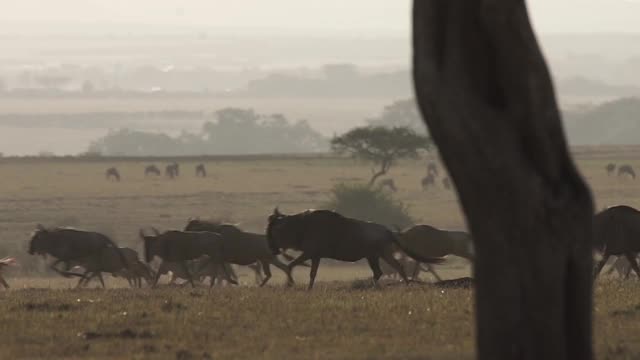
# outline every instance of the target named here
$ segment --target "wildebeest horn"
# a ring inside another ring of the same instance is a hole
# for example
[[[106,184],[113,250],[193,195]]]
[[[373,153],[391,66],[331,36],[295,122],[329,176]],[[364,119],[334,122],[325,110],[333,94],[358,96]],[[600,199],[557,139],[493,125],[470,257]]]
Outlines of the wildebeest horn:
[[[156,236],[160,235],[159,231],[154,227],[151,227],[152,231],[154,232]]]

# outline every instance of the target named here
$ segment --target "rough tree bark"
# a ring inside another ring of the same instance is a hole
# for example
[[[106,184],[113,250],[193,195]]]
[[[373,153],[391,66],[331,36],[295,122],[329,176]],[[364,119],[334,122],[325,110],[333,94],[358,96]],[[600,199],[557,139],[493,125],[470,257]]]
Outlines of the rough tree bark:
[[[524,0],[415,0],[413,12],[414,77],[418,102],[426,123],[459,192],[460,200],[475,241],[477,257],[474,266],[476,281],[476,330],[478,358],[484,360],[519,359],[592,359],[591,331],[592,287],[591,227],[593,206],[590,192],[575,167],[569,154],[550,76],[531,27]]]

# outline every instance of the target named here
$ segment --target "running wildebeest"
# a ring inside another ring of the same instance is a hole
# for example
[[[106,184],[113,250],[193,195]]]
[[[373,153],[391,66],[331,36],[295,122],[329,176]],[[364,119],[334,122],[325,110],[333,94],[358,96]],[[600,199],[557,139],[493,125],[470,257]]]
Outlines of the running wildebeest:
[[[272,276],[270,266],[273,265],[283,271],[287,277],[287,285],[293,285],[294,281],[292,277],[290,268],[279,260],[276,255],[271,252],[265,235],[245,232],[230,224],[218,224],[201,220],[193,219],[188,222],[184,231],[208,231],[221,234],[224,238],[224,247],[225,261],[231,263],[239,265],[250,265],[256,263],[260,264],[265,275],[259,286],[264,286]]]
[[[440,258],[449,255],[455,255],[473,262],[473,242],[470,234],[460,231],[451,231],[443,230],[427,225],[417,225],[403,231],[396,232],[397,241],[401,245],[403,249],[408,249],[412,252],[422,257],[431,258]],[[427,263],[427,270],[433,274],[439,282],[442,280],[432,267]]]
[[[635,273],[640,277],[640,272],[636,258],[637,253],[640,252],[640,211],[628,206],[622,205],[609,208],[600,212],[594,216],[593,225],[593,248],[603,253],[602,258],[596,267],[594,276],[597,277],[611,255],[626,257]]]
[[[451,190],[451,183],[449,178],[448,177],[444,177],[442,180],[442,182],[444,189],[449,190]]]
[[[636,175],[634,170],[630,165],[626,164],[618,167],[618,176],[622,176],[627,175],[634,179],[636,178]]]
[[[435,178],[433,174],[429,174],[424,177],[423,177],[421,181],[421,185],[423,190],[427,190],[429,186],[435,186]]]
[[[149,268],[139,260],[137,251],[126,247],[114,248],[103,248],[97,256],[93,256],[69,262],[73,266],[84,268],[86,274],[91,274],[86,276],[79,282],[78,287],[86,286],[94,277],[98,278],[103,288],[105,287],[104,281],[101,275],[103,273],[109,273],[116,277],[122,277],[126,279],[131,287],[141,287],[143,278],[150,284],[150,275]],[[121,255],[124,256],[125,260],[123,263]]]
[[[327,210],[309,210],[293,215],[284,215],[276,208],[273,213],[268,219],[267,236],[268,244],[273,254],[279,254],[282,249],[293,249],[301,251],[301,255],[288,265],[290,270],[307,260],[312,260],[310,275],[309,290],[313,286],[321,258],[329,258],[342,261],[354,262],[366,258],[373,273],[373,279],[376,284],[382,273],[379,264],[380,257],[398,271],[405,282],[409,281],[402,267],[394,257],[393,244],[397,244],[407,254],[425,263],[441,263],[443,258],[416,258],[413,253],[404,249],[390,230],[381,225],[345,217],[335,212]]]
[[[17,263],[16,259],[11,257],[6,257],[2,259],[0,259],[0,285],[2,285],[5,289],[9,289],[9,285],[6,281],[2,275],[3,270],[7,267],[16,265]]]
[[[57,259],[50,266],[51,269],[65,277],[76,276],[81,276],[78,286],[82,285],[83,281],[89,276],[98,276],[102,281],[101,272],[102,270],[98,268],[87,269],[83,275],[69,272],[72,264],[76,262],[91,263],[99,263],[99,257],[102,256],[105,249],[115,249],[114,253],[126,268],[127,264],[125,256],[111,239],[104,235],[96,232],[84,231],[71,228],[56,228],[48,229],[39,224],[30,241],[28,253],[32,255],[44,255],[48,254]],[[56,266],[61,263],[65,266],[63,270],[58,269]]]
[[[428,175],[432,175],[434,178],[438,176],[439,174],[438,168],[435,162],[431,161],[427,164],[427,173]]]
[[[154,229],[155,235],[146,235],[141,229],[139,233],[140,238],[144,240],[145,260],[148,264],[156,256],[167,262],[176,262],[180,263],[190,283],[194,287],[193,277],[187,263],[188,261],[197,259],[204,255],[209,256],[209,262],[216,264],[221,264],[225,262],[224,260],[223,238],[220,234],[211,232],[197,232],[167,231],[161,234]],[[227,272],[223,270],[223,275],[226,281],[237,286],[237,282],[231,278]],[[160,271],[158,271],[153,282],[153,286],[156,286],[160,275]]]
[[[206,169],[204,164],[200,164],[196,166],[195,171],[196,177],[207,177],[207,174]]]
[[[149,165],[145,167],[144,173],[145,177],[149,176],[150,175],[160,176],[161,174],[161,172],[159,168],[155,165]]]
[[[612,163],[608,163],[606,167],[607,175],[610,176],[613,174],[616,168],[616,164]]]
[[[389,178],[390,179],[384,179],[379,182],[379,188],[382,189],[386,187],[387,188],[392,192],[397,192],[397,188],[396,188],[394,180]]]
[[[168,164],[165,168],[165,176],[166,176],[172,179],[179,176],[179,164],[175,163]]]
[[[117,182],[121,181],[121,177],[118,170],[114,167],[109,167],[105,172],[105,178],[108,180],[112,180],[112,179]]]

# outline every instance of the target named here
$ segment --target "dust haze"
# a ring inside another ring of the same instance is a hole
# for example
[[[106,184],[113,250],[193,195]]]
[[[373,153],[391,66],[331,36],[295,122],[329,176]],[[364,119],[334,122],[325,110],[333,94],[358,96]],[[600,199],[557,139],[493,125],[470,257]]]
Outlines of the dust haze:
[[[19,2],[4,1],[0,21],[0,150],[3,155],[73,155],[96,151],[108,155],[275,153],[313,153],[327,151],[330,138],[353,127],[390,118],[383,110],[390,105],[413,97],[410,75],[410,0],[382,0],[324,1],[276,0],[272,1],[172,0],[105,1],[90,0],[24,0]],[[553,73],[572,144],[635,144],[639,134],[640,84],[640,2],[628,0],[540,0],[529,2],[534,23]],[[246,149],[224,139],[235,130],[255,137],[256,146]],[[212,134],[221,134],[216,141],[211,140]],[[293,136],[304,141],[289,141]]]

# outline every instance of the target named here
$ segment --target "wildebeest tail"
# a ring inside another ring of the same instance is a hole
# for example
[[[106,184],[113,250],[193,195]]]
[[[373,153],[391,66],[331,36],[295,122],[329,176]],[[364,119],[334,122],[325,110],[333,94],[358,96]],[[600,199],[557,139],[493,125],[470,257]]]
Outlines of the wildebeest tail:
[[[425,257],[418,254],[403,245],[398,239],[397,235],[391,232],[393,239],[394,243],[405,253],[410,257],[417,261],[424,263],[433,264],[439,264],[444,262],[446,258],[440,257]]]

